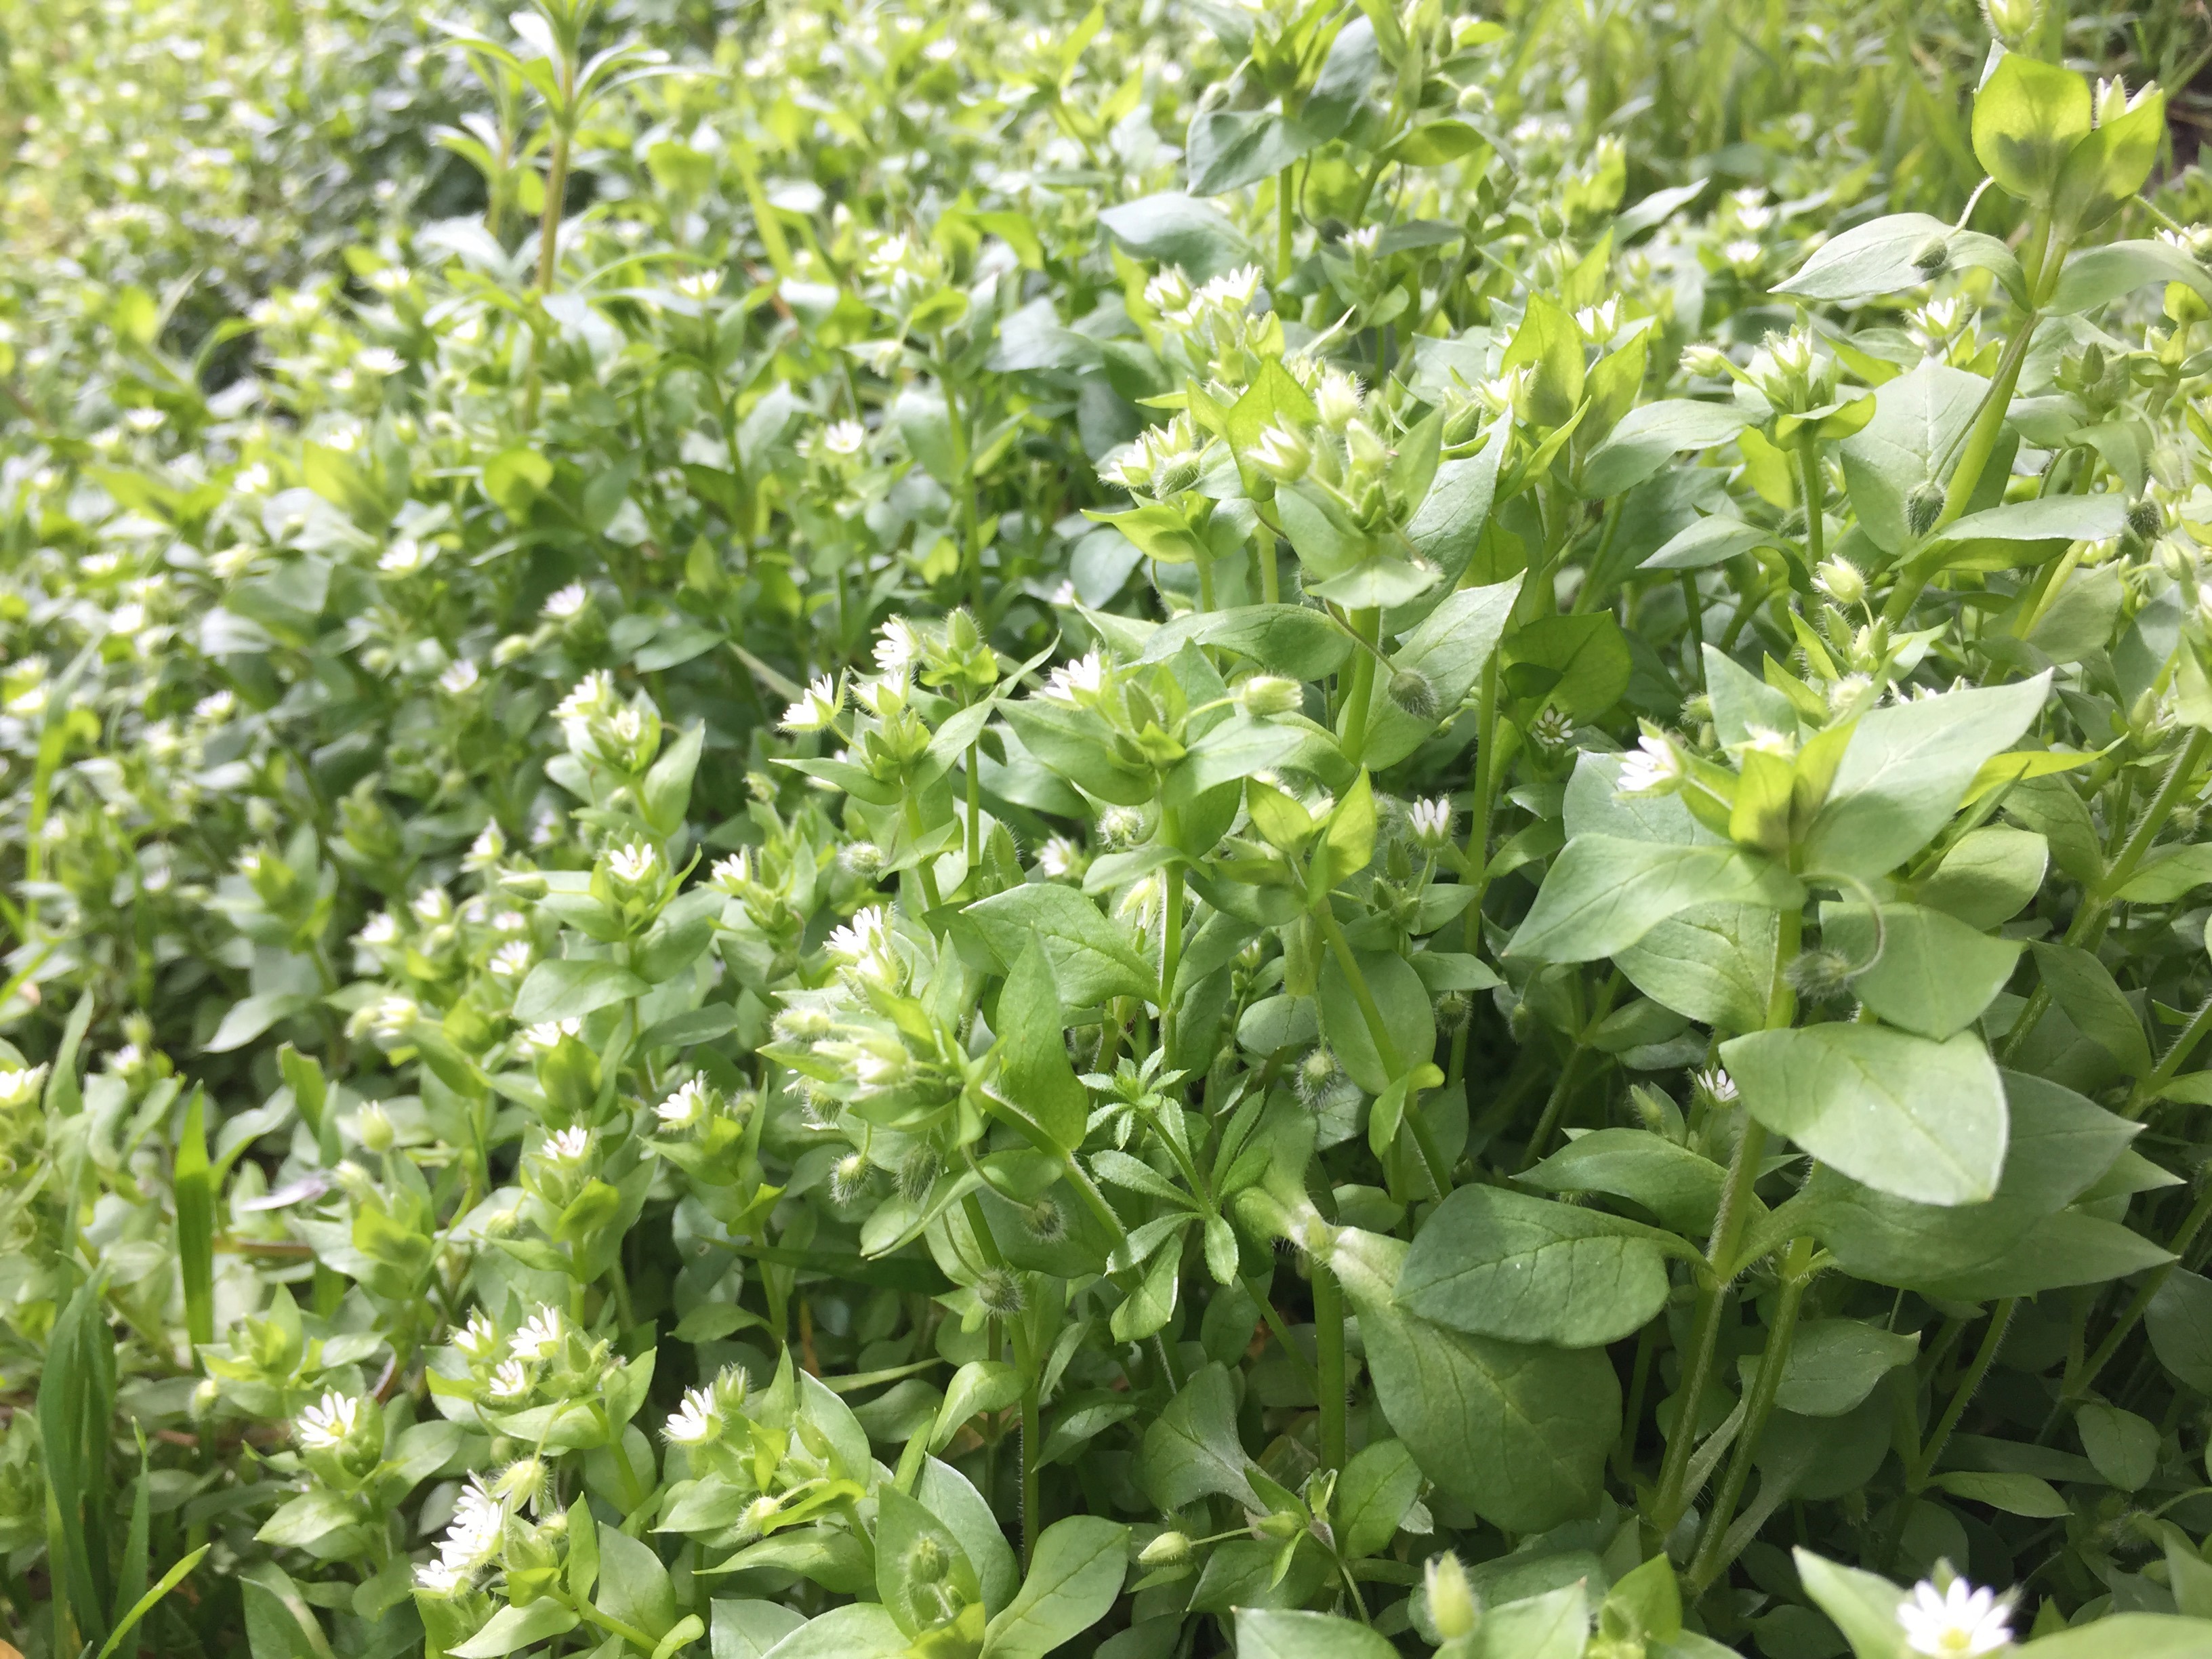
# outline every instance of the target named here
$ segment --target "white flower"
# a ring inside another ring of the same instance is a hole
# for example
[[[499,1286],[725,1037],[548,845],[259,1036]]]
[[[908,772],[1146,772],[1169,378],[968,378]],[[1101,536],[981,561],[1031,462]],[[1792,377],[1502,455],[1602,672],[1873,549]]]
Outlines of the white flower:
[[[273,483],[273,476],[265,463],[255,462],[240,471],[232,481],[231,487],[235,492],[248,495],[258,495],[268,492]]]
[[[526,918],[520,912],[509,908],[496,912],[490,917],[489,925],[494,931],[502,933],[520,933],[526,932],[529,925]]]
[[[679,1409],[668,1417],[664,1432],[666,1439],[677,1444],[700,1445],[717,1437],[722,1426],[720,1414],[709,1389],[696,1387],[685,1391]]]
[[[868,906],[856,912],[849,923],[833,928],[824,944],[827,953],[844,964],[854,965],[889,951],[890,939],[886,915],[881,906]]]
[[[319,1402],[304,1408],[295,1428],[301,1445],[312,1452],[337,1452],[359,1425],[359,1400],[333,1390],[325,1393]]]
[[[228,690],[221,690],[204,696],[195,704],[193,713],[196,718],[211,723],[219,723],[228,719],[235,708],[235,696]]]
[[[710,1109],[710,1100],[707,1087],[702,1080],[695,1079],[686,1082],[656,1106],[655,1114],[661,1124],[672,1128],[689,1128],[703,1121]]]
[[[483,1311],[480,1309],[472,1311],[467,1324],[453,1337],[453,1346],[473,1359],[481,1360],[489,1358],[497,1346],[499,1339],[496,1328]]]
[[[712,885],[729,895],[735,896],[750,884],[753,879],[750,858],[748,851],[741,849],[717,861],[712,867],[709,879]]]
[[[1739,1098],[1739,1091],[1731,1076],[1724,1069],[1716,1066],[1698,1070],[1692,1075],[1693,1088],[1717,1105],[1733,1105]]]
[[[648,843],[638,842],[614,850],[607,856],[610,871],[617,881],[634,886],[645,881],[653,872],[658,859],[654,850]]]
[[[714,295],[722,285],[722,272],[718,270],[709,270],[691,274],[678,278],[675,283],[676,291],[684,298],[697,302],[703,302]]]
[[[160,409],[148,407],[130,409],[124,416],[125,423],[132,430],[142,434],[147,434],[157,430],[166,423],[167,417]]]
[[[1408,823],[1415,842],[1427,851],[1439,851],[1451,843],[1454,814],[1449,798],[1438,798],[1413,801],[1408,809]]]
[[[38,1096],[48,1070],[47,1064],[41,1064],[26,1068],[0,1069],[0,1107],[15,1107],[27,1103]]]
[[[1072,707],[1079,707],[1085,699],[1097,696],[1103,687],[1105,667],[1098,653],[1093,651],[1078,660],[1054,668],[1040,694],[1044,699]]]
[[[372,346],[357,353],[353,361],[354,367],[363,373],[380,377],[398,374],[404,368],[404,362],[396,351],[387,347]]]
[[[428,887],[419,892],[411,902],[410,908],[416,916],[427,924],[435,925],[446,920],[450,913],[450,899],[441,888]]]
[[[354,937],[356,944],[368,949],[374,950],[394,945],[398,938],[398,926],[395,918],[387,911],[380,911],[371,915]]]
[[[412,537],[401,537],[393,542],[378,562],[378,569],[385,574],[402,577],[416,573],[430,562],[434,551]]]
[[[580,1164],[589,1152],[591,1142],[590,1133],[580,1126],[571,1126],[550,1136],[545,1143],[545,1149],[549,1156],[562,1163],[572,1164]]]
[[[2008,1622],[2011,1607],[1988,1588],[1975,1588],[1962,1578],[1954,1578],[1946,1591],[1939,1592],[1930,1581],[1921,1581],[1899,1607],[1897,1615],[1911,1650],[1933,1659],[1974,1659],[2008,1645],[2011,1639]]]
[[[371,273],[365,279],[368,286],[380,294],[389,295],[402,292],[411,280],[410,274],[404,267],[386,265]]]
[[[1749,239],[1735,239],[1727,243],[1721,251],[1723,259],[1740,274],[1747,275],[1756,270],[1765,259],[1765,250],[1761,243]]]
[[[452,1595],[468,1582],[469,1575],[459,1566],[449,1565],[441,1559],[417,1565],[415,1570],[415,1581],[418,1589],[434,1595]]]
[[[481,679],[480,671],[473,659],[463,659],[452,664],[440,675],[437,682],[441,689],[450,696],[459,696],[474,688]]]
[[[489,1384],[489,1392],[498,1399],[516,1399],[526,1396],[532,1387],[530,1376],[523,1362],[518,1359],[509,1359],[501,1363],[495,1370]]]
[[[489,966],[493,975],[504,978],[519,978],[528,971],[532,964],[532,952],[529,945],[523,941],[514,940],[502,945],[491,957]]]
[[[579,1016],[554,1022],[542,1022],[529,1025],[523,1033],[522,1041],[528,1048],[539,1052],[550,1051],[565,1036],[574,1037],[580,1034],[581,1020]]]
[[[550,1306],[541,1306],[510,1341],[510,1354],[517,1359],[535,1361],[546,1358],[562,1340],[563,1321],[558,1310]]]
[[[580,614],[588,601],[588,592],[581,581],[573,581],[556,590],[546,599],[542,607],[542,615],[550,620],[567,621]]]
[[[1627,755],[1620,771],[1615,793],[1623,797],[1663,795],[1679,787],[1686,775],[1686,767],[1679,751],[1665,736],[1647,733],[1640,738],[1638,750]]]
[[[496,864],[505,852],[504,835],[495,820],[487,823],[472,842],[463,860],[465,868],[476,871],[484,870]]]
[[[495,1556],[501,1540],[505,1517],[504,1505],[484,1489],[474,1475],[461,1493],[446,1534],[440,1541],[438,1559],[416,1569],[417,1583],[436,1593],[449,1594],[463,1586]]]
[[[911,626],[903,617],[893,617],[883,625],[872,650],[873,659],[880,672],[886,676],[904,676],[920,653],[921,641]]]
[[[611,674],[603,670],[586,674],[556,707],[553,717],[565,725],[586,721],[612,708],[617,699]]]
[[[860,421],[847,419],[833,422],[825,428],[820,435],[823,449],[832,455],[848,457],[858,454],[864,449],[866,441],[866,430]]]
[[[794,732],[820,731],[831,726],[842,708],[843,692],[833,677],[824,674],[812,681],[800,698],[788,705],[782,720],[783,728]]]
[[[1049,879],[1060,880],[1068,878],[1082,866],[1083,856],[1080,848],[1069,837],[1055,836],[1048,839],[1039,848],[1035,860],[1036,868]]]

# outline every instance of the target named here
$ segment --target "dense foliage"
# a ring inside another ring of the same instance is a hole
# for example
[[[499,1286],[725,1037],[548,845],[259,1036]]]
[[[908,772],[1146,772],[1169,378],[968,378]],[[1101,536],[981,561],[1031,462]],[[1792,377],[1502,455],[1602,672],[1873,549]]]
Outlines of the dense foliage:
[[[6,14],[0,284],[0,1588],[22,1654],[775,1659],[1394,1659],[2191,1656],[2212,1652],[2212,1072],[2211,848],[2212,178],[2195,161],[2212,32],[2197,0],[2128,14],[1717,0],[1443,11],[1437,0],[1126,0],[1077,9],[540,0],[506,18],[386,4],[58,0]]]

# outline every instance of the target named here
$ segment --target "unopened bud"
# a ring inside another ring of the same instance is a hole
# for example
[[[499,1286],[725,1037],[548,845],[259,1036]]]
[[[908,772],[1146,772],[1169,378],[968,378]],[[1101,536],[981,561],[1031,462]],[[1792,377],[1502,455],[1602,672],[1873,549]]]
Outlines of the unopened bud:
[[[908,1576],[915,1583],[927,1585],[939,1583],[947,1577],[951,1565],[950,1555],[941,1540],[933,1534],[925,1533],[916,1537],[908,1551],[905,1565]]]
[[[1480,1621],[1481,1611],[1480,1601],[1461,1562],[1454,1553],[1447,1552],[1429,1560],[1424,1571],[1430,1617],[1439,1636],[1448,1643],[1473,1636]]]
[[[1944,504],[1944,492],[1942,487],[1931,480],[1915,488],[1908,495],[1905,504],[1905,519],[1909,533],[1916,538],[1926,535],[1935,526]]]
[[[2154,542],[2166,528],[2164,511],[2154,499],[2145,495],[2130,504],[2126,514],[2128,528],[2138,539],[2147,544]]]
[[[1815,573],[1815,584],[1839,605],[1850,606],[1863,601],[1867,592],[1864,575],[1847,560],[1835,559],[1822,562]]]
[[[1392,675],[1389,686],[1389,695],[1392,702],[1411,718],[1424,723],[1434,723],[1440,712],[1439,700],[1433,683],[1425,674],[1409,668],[1401,668]]]
[[[1389,451],[1382,440],[1364,421],[1354,421],[1346,428],[1346,436],[1349,458],[1354,465],[1371,471],[1379,471],[1389,463]]]
[[[2017,46],[2033,31],[2037,23],[2039,9],[2037,0],[1982,0],[1983,15],[1992,35],[2008,46]]]
[[[1020,1314],[1026,1301],[1022,1283],[1012,1271],[1001,1267],[990,1267],[980,1273],[974,1290],[977,1301],[986,1312],[995,1317],[1006,1318]]]
[[[1792,988],[1808,1002],[1823,1002],[1834,1000],[1847,993],[1852,971],[1850,961],[1838,951],[1823,949],[1802,952],[1785,968],[1785,976]]]
[[[1943,272],[1949,264],[1950,253],[1948,238],[1940,233],[1928,238],[1914,252],[1911,262],[1916,270],[1927,278],[1931,279]]]
[[[1273,717],[1295,713],[1303,707],[1303,687],[1298,682],[1283,676],[1256,675],[1239,683],[1235,690],[1236,700],[1247,714],[1255,717]]]
[[[1179,1530],[1170,1529],[1161,1533],[1144,1546],[1139,1555],[1139,1565],[1151,1569],[1179,1564],[1188,1559],[1191,1553],[1191,1541],[1186,1534]]]

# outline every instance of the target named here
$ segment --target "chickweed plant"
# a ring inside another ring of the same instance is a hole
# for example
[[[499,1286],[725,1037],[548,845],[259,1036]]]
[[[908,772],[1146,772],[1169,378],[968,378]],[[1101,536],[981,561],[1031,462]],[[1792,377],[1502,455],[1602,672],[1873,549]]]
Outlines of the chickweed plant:
[[[0,337],[0,1655],[427,1659],[2176,1659],[2212,1654],[2212,959],[2211,242],[2203,9],[1893,3],[1169,0],[945,5],[533,0],[520,9],[59,0],[8,19]]]

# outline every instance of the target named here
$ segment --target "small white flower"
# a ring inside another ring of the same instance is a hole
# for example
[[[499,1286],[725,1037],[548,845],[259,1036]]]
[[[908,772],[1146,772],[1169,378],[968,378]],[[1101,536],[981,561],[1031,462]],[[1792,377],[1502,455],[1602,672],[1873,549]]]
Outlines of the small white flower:
[[[703,1121],[710,1109],[710,1100],[706,1084],[695,1078],[684,1084],[654,1107],[655,1115],[662,1125],[673,1129],[688,1129]]]
[[[335,1453],[358,1426],[360,1402],[356,1398],[332,1391],[326,1392],[319,1403],[308,1406],[302,1411],[295,1426],[300,1444],[310,1451]]]
[[[625,884],[634,886],[645,881],[653,872],[658,859],[654,850],[648,843],[635,842],[611,852],[608,856],[609,869],[617,880]]]
[[[268,492],[273,483],[273,476],[268,465],[256,461],[240,471],[232,481],[231,487],[234,492],[247,495],[259,495]]]
[[[0,1069],[0,1108],[11,1108],[28,1103],[38,1097],[48,1070],[47,1064],[41,1064],[26,1068]]]
[[[1717,1066],[1699,1069],[1692,1076],[1692,1088],[1717,1105],[1726,1106],[1735,1104],[1739,1097],[1739,1090],[1729,1073],[1723,1069]]]
[[[823,945],[828,954],[842,963],[853,966],[890,950],[889,929],[884,910],[879,906],[867,906],[856,912],[849,923],[833,928]]]
[[[495,932],[501,933],[521,933],[526,932],[529,925],[526,918],[520,912],[510,908],[498,911],[490,917],[489,925]]]
[[[439,1559],[417,1565],[413,1571],[417,1589],[434,1595],[451,1595],[461,1588],[470,1576],[459,1567]]]
[[[1069,837],[1055,836],[1049,838],[1039,848],[1035,862],[1036,869],[1050,879],[1061,880],[1070,878],[1080,869],[1084,861],[1081,848]]]
[[[410,908],[416,916],[426,924],[435,925],[447,920],[450,914],[452,902],[441,889],[428,886],[419,892],[410,902]]]
[[[750,856],[748,851],[741,849],[715,862],[710,872],[710,884],[725,893],[735,896],[752,884],[753,876]]]
[[[678,1410],[669,1416],[664,1431],[665,1439],[681,1445],[701,1445],[718,1437],[722,1425],[720,1417],[710,1390],[696,1387],[686,1391]]]
[[[1425,849],[1432,852],[1442,850],[1451,844],[1454,815],[1449,798],[1440,797],[1413,801],[1408,808],[1408,823],[1415,842]]]
[[[842,708],[843,692],[833,677],[824,674],[812,681],[800,698],[788,705],[781,723],[785,729],[795,732],[819,731],[831,726]]]
[[[554,718],[566,725],[591,720],[614,708],[617,699],[611,674],[603,670],[586,674],[571,690],[554,711]]]
[[[1932,1659],[1978,1659],[2010,1644],[2009,1606],[1988,1588],[1975,1588],[1962,1578],[1954,1578],[1946,1591],[1938,1591],[1932,1582],[1922,1580],[1899,1607],[1897,1615],[1911,1650]]]
[[[885,676],[904,676],[921,653],[921,641],[910,624],[903,617],[893,617],[884,623],[872,648],[872,656],[879,672]]]
[[[510,1354],[516,1358],[532,1361],[544,1358],[560,1345],[563,1332],[563,1321],[558,1310],[550,1306],[541,1306],[510,1341]]]
[[[523,941],[514,940],[502,945],[494,953],[489,963],[490,971],[495,975],[504,978],[519,978],[527,972],[532,965],[532,952],[529,945]]]
[[[580,614],[588,601],[588,592],[581,581],[573,581],[556,590],[543,604],[541,614],[549,620],[568,621]]]
[[[702,303],[710,299],[719,291],[723,279],[722,273],[717,269],[694,273],[678,278],[675,283],[676,291],[687,300]]]
[[[471,1358],[480,1360],[486,1358],[496,1349],[499,1340],[496,1328],[483,1311],[480,1309],[472,1311],[468,1322],[453,1338],[453,1346]]]
[[[406,364],[398,353],[388,347],[373,346],[356,353],[352,364],[360,372],[380,377],[392,375],[403,371]]]
[[[540,1022],[526,1028],[522,1040],[526,1046],[538,1052],[547,1052],[555,1048],[564,1036],[574,1037],[580,1034],[581,1022],[580,1016],[555,1022]]]
[[[464,867],[474,871],[482,871],[496,864],[505,852],[504,835],[495,820],[487,823],[474,839],[463,860]]]
[[[1054,668],[1040,694],[1044,699],[1071,707],[1079,707],[1085,699],[1097,696],[1104,685],[1105,666],[1098,653],[1093,651],[1078,660]]]
[[[378,562],[378,569],[387,575],[404,577],[416,573],[429,562],[434,550],[428,549],[413,537],[402,537],[393,542]]]
[[[1686,776],[1688,769],[1679,751],[1665,736],[1647,733],[1640,738],[1638,750],[1629,754],[1620,768],[1615,793],[1623,797],[1653,796],[1668,793],[1679,787]]]
[[[550,1136],[545,1142],[546,1153],[558,1162],[571,1164],[580,1164],[589,1154],[591,1141],[590,1133],[580,1126],[570,1126]]]
[[[472,690],[479,682],[481,676],[478,667],[472,659],[462,659],[453,663],[439,676],[437,683],[441,690],[450,696],[459,696]]]
[[[167,422],[167,416],[161,410],[149,407],[130,409],[124,416],[124,422],[132,431],[143,434],[149,434],[161,428]]]
[[[866,446],[867,434],[865,427],[857,420],[847,419],[836,422],[824,428],[821,434],[821,443],[825,453],[840,457],[850,457],[860,453]]]
[[[356,944],[371,951],[394,945],[398,939],[398,926],[395,918],[387,911],[379,911],[369,917],[354,937]]]

